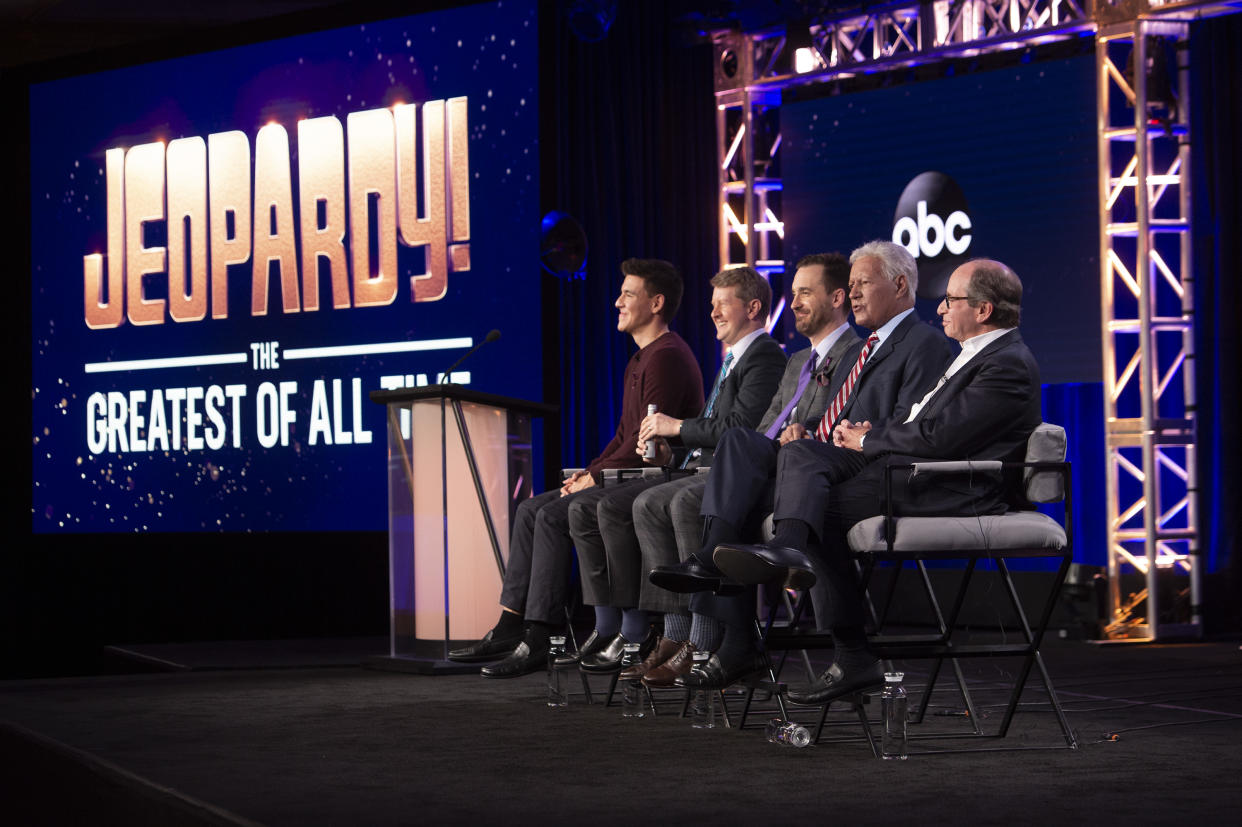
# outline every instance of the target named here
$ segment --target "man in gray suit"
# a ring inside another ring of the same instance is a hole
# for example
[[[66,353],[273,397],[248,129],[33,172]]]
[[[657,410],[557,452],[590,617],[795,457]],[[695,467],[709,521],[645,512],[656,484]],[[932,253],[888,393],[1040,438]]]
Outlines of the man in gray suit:
[[[797,331],[810,340],[812,346],[794,354],[787,364],[778,389],[756,429],[756,435],[771,442],[783,433],[800,434],[820,420],[830,401],[829,386],[835,370],[849,350],[860,341],[848,324],[849,304],[846,292],[850,267],[845,257],[836,253],[808,255],[798,261],[792,285],[790,307]],[[697,551],[702,539],[702,521],[699,511],[708,476],[701,473],[645,490],[633,502],[633,521],[642,555],[641,570],[644,574],[659,566],[673,565]],[[652,613],[664,613],[664,635],[659,645],[641,665],[624,676],[628,679],[641,676],[653,686],[671,685],[674,678],[688,671],[696,647],[691,638],[704,642],[692,633],[687,597],[654,586],[644,575],[638,607]],[[640,429],[640,439],[647,433]]]
[[[852,251],[849,296],[856,323],[872,332],[868,339],[845,357],[848,367],[833,376],[828,411],[813,432],[809,430],[802,437],[830,442],[834,428],[848,418],[875,423],[904,417],[950,363],[953,353],[946,337],[921,322],[914,308],[918,265],[906,249],[889,241],[872,241]],[[755,535],[762,517],[771,511],[779,447],[751,432],[736,429],[725,434],[718,447],[716,468],[707,481],[701,513],[706,518],[704,540],[698,552],[678,565],[654,569],[649,577],[654,584],[673,591],[698,593],[690,605],[695,612],[717,618],[725,626],[723,641],[700,675],[696,670],[680,679],[679,685],[721,687],[758,668],[763,663],[754,651],[749,621],[754,615],[748,601],[726,596],[741,589],[725,578],[711,560],[716,545],[735,544]],[[866,462],[859,458],[841,462],[835,470],[843,480],[863,469]]]
[[[732,427],[753,427],[759,420],[785,369],[787,357],[765,328],[771,305],[771,289],[765,278],[750,266],[724,270],[712,277],[712,320],[717,330],[717,338],[728,350],[700,416],[681,419],[660,411],[646,417],[640,425],[639,455],[650,440],[656,449],[652,464],[692,470],[710,465],[719,436]],[[651,623],[646,611],[638,608],[640,585],[646,581],[630,509],[638,494],[663,483],[663,477],[612,484],[595,499],[581,498],[569,508],[569,525],[578,556],[584,602],[596,609],[596,627],[578,654],[583,671],[604,672],[619,669],[624,643],[647,643],[646,649],[658,648],[657,641],[648,640]],[[676,459],[669,439],[679,444]],[[570,664],[575,658],[568,655],[563,661]]]

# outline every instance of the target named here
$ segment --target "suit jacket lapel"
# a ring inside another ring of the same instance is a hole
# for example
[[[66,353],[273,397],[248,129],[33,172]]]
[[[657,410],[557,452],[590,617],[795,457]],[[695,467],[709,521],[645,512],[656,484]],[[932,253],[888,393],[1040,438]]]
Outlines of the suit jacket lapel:
[[[1018,331],[1014,330],[993,341],[977,354],[950,378],[945,383],[933,396],[927,405],[919,413],[914,421],[918,421],[933,412],[938,411],[957,394],[962,386],[969,383],[978,369],[991,355],[1022,341]]]

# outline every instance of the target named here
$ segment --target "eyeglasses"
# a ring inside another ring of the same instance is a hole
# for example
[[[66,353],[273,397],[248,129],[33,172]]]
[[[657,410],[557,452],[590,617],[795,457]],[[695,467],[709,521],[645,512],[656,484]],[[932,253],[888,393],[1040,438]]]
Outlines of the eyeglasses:
[[[961,296],[952,296],[947,294],[943,296],[942,300],[946,307],[951,309],[953,301],[969,301],[969,297]]]

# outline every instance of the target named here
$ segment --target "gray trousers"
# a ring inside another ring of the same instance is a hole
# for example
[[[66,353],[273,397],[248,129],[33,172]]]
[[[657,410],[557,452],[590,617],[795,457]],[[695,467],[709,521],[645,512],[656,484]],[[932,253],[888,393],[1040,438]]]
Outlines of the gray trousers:
[[[604,495],[606,488],[592,487],[563,497],[557,488],[526,500],[517,509],[512,531],[509,555],[500,601],[502,606],[522,613],[529,620],[555,624],[564,623],[572,549],[568,517],[571,506],[580,501],[593,503]]]

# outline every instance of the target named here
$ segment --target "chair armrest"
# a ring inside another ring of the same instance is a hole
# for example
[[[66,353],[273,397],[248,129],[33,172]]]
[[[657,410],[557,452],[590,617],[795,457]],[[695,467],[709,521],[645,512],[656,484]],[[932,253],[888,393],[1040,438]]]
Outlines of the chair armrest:
[[[565,467],[561,469],[561,476],[562,480],[565,480],[577,473],[586,469],[579,467]]]
[[[896,530],[893,508],[892,483],[894,470],[912,470],[914,474],[968,473],[972,472],[993,474],[1007,470],[1025,469],[1029,472],[1049,472],[1060,475],[1062,479],[1062,496],[1041,502],[1065,501],[1065,529],[1067,536],[1072,537],[1072,476],[1069,462],[1039,461],[1011,462],[965,460],[961,461],[934,461],[915,463],[888,463],[884,470],[884,499],[885,538],[890,553],[893,548]]]

